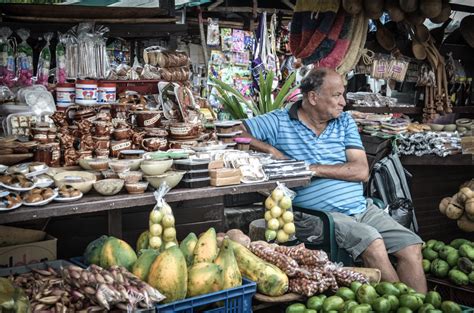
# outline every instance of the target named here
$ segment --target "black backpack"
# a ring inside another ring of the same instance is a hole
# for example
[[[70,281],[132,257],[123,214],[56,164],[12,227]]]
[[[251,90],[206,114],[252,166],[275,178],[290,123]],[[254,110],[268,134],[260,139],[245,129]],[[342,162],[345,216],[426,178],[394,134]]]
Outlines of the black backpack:
[[[397,153],[393,151],[390,154],[379,161],[373,167],[369,181],[367,191],[369,196],[375,198],[382,200],[388,212],[398,223],[418,233],[418,228],[411,195],[407,178],[411,179],[412,175],[403,167]]]

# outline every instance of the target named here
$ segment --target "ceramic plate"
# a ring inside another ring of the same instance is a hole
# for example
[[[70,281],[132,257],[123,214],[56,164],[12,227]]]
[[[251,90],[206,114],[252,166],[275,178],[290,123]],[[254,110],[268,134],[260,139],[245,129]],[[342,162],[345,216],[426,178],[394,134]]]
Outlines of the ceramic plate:
[[[54,195],[53,196],[49,198],[38,202],[30,203],[24,201],[23,204],[27,206],[42,206],[47,204],[54,200],[58,195],[58,192],[56,191],[54,191]]]
[[[62,202],[69,202],[76,201],[82,198],[83,196],[82,192],[80,195],[73,197],[60,197],[59,195],[53,199],[55,200],[53,201]],[[55,191],[56,193],[56,190]]]
[[[21,202],[19,203],[18,203],[14,206],[10,208],[0,208],[0,212],[5,212],[10,211],[16,209],[22,205],[23,203]]]
[[[1,183],[0,182],[0,186],[10,190],[22,192],[24,191],[28,191],[33,189],[37,186],[33,183],[33,185],[32,186],[24,188],[22,187],[17,187],[8,185]]]

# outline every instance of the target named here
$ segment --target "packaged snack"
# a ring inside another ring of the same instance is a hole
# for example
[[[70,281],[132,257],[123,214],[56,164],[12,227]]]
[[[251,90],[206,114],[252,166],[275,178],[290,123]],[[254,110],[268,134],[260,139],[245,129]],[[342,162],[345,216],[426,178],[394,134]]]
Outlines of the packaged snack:
[[[210,46],[219,46],[220,42],[219,32],[219,28],[218,19],[214,18],[214,19],[209,18],[208,20],[207,39],[207,45]]]
[[[40,84],[46,86],[48,85],[49,72],[51,61],[51,52],[49,47],[50,45],[50,41],[53,37],[53,33],[51,32],[47,32],[49,33],[44,34],[44,38],[46,42],[46,43],[45,47],[41,50],[39,57],[37,71],[37,84]]]
[[[170,188],[166,182],[163,182],[159,189],[154,192],[154,195],[157,203],[150,213],[149,220],[149,248],[164,250],[173,246],[177,245],[175,224],[175,220],[172,209],[165,201],[164,197]]]
[[[20,29],[16,31],[22,41],[17,48],[17,79],[18,77],[17,84],[20,86],[32,86],[33,68],[33,51],[31,47],[27,42],[27,40],[30,34],[29,30],[25,29]]]
[[[284,243],[290,240],[294,239],[295,230],[294,217],[292,207],[292,201],[296,195],[296,193],[287,188],[284,184],[277,182],[277,186],[266,200],[264,204],[266,209],[264,219],[265,217],[266,225],[265,237],[267,241],[275,241],[279,243]]]
[[[66,82],[67,75],[66,68],[66,46],[67,36],[58,32],[58,43],[56,47],[56,77],[57,83],[58,83],[62,84]]]
[[[14,83],[15,73],[15,64],[14,51],[13,46],[8,38],[11,36],[12,32],[10,28],[6,27],[1,27],[0,30],[0,83],[9,87],[13,87]]]

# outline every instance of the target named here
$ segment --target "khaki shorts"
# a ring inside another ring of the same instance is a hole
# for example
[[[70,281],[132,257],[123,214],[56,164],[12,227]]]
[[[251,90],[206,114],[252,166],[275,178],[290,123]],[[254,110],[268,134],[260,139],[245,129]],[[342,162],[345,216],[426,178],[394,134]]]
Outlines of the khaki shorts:
[[[394,220],[383,210],[374,205],[369,199],[367,209],[362,213],[350,216],[340,213],[329,213],[333,216],[335,227],[335,235],[338,246],[345,249],[355,261],[361,255],[374,240],[379,239],[383,239],[388,253],[392,254],[408,246],[423,243],[422,239],[410,230],[399,224]],[[301,229],[301,226],[311,224],[309,220],[320,220],[317,217],[306,214],[297,213],[295,215],[295,222],[297,230],[297,237],[303,239],[298,234],[308,233],[309,229]],[[313,231],[319,232],[314,227]]]

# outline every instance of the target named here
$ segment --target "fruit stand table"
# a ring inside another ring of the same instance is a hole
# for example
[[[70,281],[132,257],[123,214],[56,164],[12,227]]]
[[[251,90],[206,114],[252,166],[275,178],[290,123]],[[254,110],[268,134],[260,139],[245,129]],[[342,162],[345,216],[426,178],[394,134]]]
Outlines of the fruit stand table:
[[[146,214],[157,203],[151,191],[143,194],[134,195],[123,193],[113,196],[102,196],[92,191],[78,201],[67,203],[53,203],[40,207],[31,207],[23,206],[10,212],[0,213],[0,224],[23,222],[29,222],[42,219],[46,219],[92,213],[107,212],[108,234],[118,237],[122,237],[122,218],[127,226],[141,219],[147,222],[147,217],[139,216]],[[185,228],[190,229],[195,228],[200,229],[210,225],[220,229],[223,225],[223,216],[224,208],[223,199],[225,195],[232,195],[256,192],[267,192],[273,190],[276,186],[276,180],[263,182],[220,187],[208,187],[192,189],[172,189],[165,197],[166,201],[170,203],[173,208],[176,219],[187,225],[182,227],[183,233]],[[310,176],[298,177],[277,180],[290,188],[302,186],[310,182]],[[142,207],[142,212],[133,209]],[[178,234],[181,228],[177,224]],[[143,211],[143,207],[147,207],[146,212]],[[82,225],[76,227],[88,227]]]

